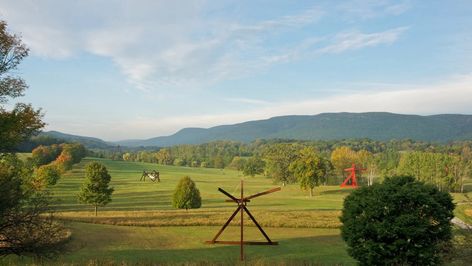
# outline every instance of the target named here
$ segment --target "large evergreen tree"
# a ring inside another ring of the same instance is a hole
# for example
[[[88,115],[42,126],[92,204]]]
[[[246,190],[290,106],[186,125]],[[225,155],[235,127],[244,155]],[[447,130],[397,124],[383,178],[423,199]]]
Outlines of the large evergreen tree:
[[[201,206],[201,198],[200,193],[195,184],[189,176],[184,176],[179,182],[175,190],[173,195],[173,199],[172,203],[173,207],[181,209],[200,208]]]
[[[449,243],[452,236],[450,220],[452,219],[454,206],[450,193],[442,192],[432,185],[422,183],[409,176],[388,177],[383,183],[357,189],[345,198],[341,220],[343,224],[341,230],[343,238],[349,246],[348,252],[351,256],[359,261],[361,265],[434,265],[440,263],[441,252]]]
[[[109,182],[111,181],[111,177],[108,172],[105,166],[97,162],[90,162],[86,167],[86,173],[85,180],[81,188],[79,195],[79,201],[85,203],[93,205],[95,210],[95,216],[97,216],[97,212],[98,206],[104,206],[110,202],[112,193],[113,193],[114,189],[109,187]]]

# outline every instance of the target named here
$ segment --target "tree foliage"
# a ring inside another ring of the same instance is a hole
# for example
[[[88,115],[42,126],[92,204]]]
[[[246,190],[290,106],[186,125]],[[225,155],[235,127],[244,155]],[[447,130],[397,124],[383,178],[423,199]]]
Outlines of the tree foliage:
[[[432,185],[421,182],[410,176],[397,176],[387,178],[383,183],[357,189],[345,198],[341,220],[343,224],[341,230],[343,238],[349,246],[348,253],[363,265],[433,265],[439,263],[441,252],[448,244],[452,236],[450,221],[453,216],[454,205],[449,193],[442,192]]]
[[[201,198],[200,193],[195,184],[189,176],[184,176],[179,182],[174,192],[173,197],[172,206],[175,208],[184,209],[201,208]]]
[[[165,164],[173,164],[181,166],[217,168],[225,167],[242,170],[247,158],[258,156],[265,162],[264,171],[265,175],[282,184],[293,183],[298,180],[289,167],[296,159],[298,151],[306,147],[314,149],[334,167],[327,179],[323,181],[325,184],[338,185],[346,178],[345,168],[349,168],[354,162],[357,166],[368,169],[357,173],[359,185],[370,185],[376,182],[381,182],[384,177],[400,174],[411,174],[410,170],[405,172],[401,164],[407,154],[415,152],[441,154],[446,157],[454,157],[452,167],[448,167],[449,171],[436,171],[437,176],[431,180],[445,190],[463,191],[464,184],[472,175],[471,149],[472,141],[461,141],[446,143],[434,143],[410,140],[377,141],[366,139],[324,140],[309,141],[277,139],[265,140],[258,139],[250,143],[243,143],[231,141],[216,141],[208,143],[195,145],[178,145],[164,148],[157,151],[149,150],[129,150],[122,152],[116,150],[106,153],[102,151],[95,156],[134,161]]]
[[[465,171],[467,171],[467,165],[463,163],[460,155],[452,155],[443,153],[414,151],[412,152],[403,153],[400,159],[397,172],[404,175],[413,175],[419,180],[435,185],[438,189],[446,191],[456,191],[460,190],[462,179]]]
[[[358,160],[356,152],[354,151],[350,148],[346,146],[342,146],[333,150],[331,154],[331,161],[337,173],[337,174],[342,175],[344,171],[344,169],[351,167],[352,163],[357,163]]]
[[[228,167],[235,170],[242,171],[244,168],[245,164],[247,160],[239,156],[234,156],[232,160]]]
[[[35,179],[32,168],[21,161],[13,153],[20,142],[28,139],[39,131],[45,124],[41,121],[42,116],[40,110],[34,110],[30,104],[18,103],[11,110],[7,110],[3,105],[11,98],[22,96],[27,86],[23,79],[13,75],[18,65],[28,54],[28,50],[19,37],[8,32],[6,22],[0,20],[0,256],[12,254],[20,255],[51,256],[60,252],[67,234],[63,227],[54,220],[50,207],[50,198],[48,192],[34,186]]]
[[[47,165],[43,165],[38,168],[34,171],[33,186],[38,190],[40,190],[46,188],[46,187],[55,185],[60,178],[61,174],[61,172],[57,167],[55,164],[49,164]]]
[[[41,145],[32,150],[32,154],[31,157],[34,165],[36,166],[40,166],[48,164],[54,161],[59,155],[62,151],[62,147],[60,145],[54,144],[53,145],[47,146]]]
[[[0,256],[11,254],[21,255],[50,256],[54,255],[61,251],[65,240],[68,233],[62,226],[53,219],[52,213],[49,204],[50,200],[47,191],[37,190],[31,182],[31,170],[25,167],[23,163],[13,154],[5,154],[0,156]]]
[[[85,167],[86,173],[85,180],[81,188],[79,195],[79,201],[85,203],[93,205],[95,209],[95,215],[97,215],[98,206],[104,206],[111,201],[111,196],[114,190],[113,188],[109,187],[109,182],[111,181],[111,177],[108,172],[105,166],[97,162],[91,162]]]
[[[246,160],[243,167],[242,166],[243,174],[243,175],[247,176],[251,176],[253,177],[258,174],[262,174],[264,171],[265,162],[260,158],[257,155]]]
[[[0,20],[0,104],[8,103],[8,98],[14,98],[22,96],[27,86],[23,79],[12,74],[20,63],[28,54],[28,48],[23,44],[18,36],[8,32],[6,22]],[[22,103],[17,103],[12,110],[8,111],[4,107],[0,105],[0,152],[6,152],[13,151],[18,144],[36,134],[45,124],[41,121],[42,115],[40,110],[34,110],[31,105]]]
[[[313,195],[313,189],[321,184],[325,181],[330,170],[330,165],[328,161],[322,157],[312,148],[307,147],[299,151],[297,158],[290,164],[290,169],[294,174],[296,176],[301,188],[310,191],[310,197],[314,196]]]
[[[302,148],[302,146],[295,144],[275,144],[267,147],[263,154],[267,161],[266,174],[276,181],[276,182],[280,182],[284,185],[288,183],[292,183],[296,181],[295,177],[289,168],[291,163],[295,160],[298,150]]]

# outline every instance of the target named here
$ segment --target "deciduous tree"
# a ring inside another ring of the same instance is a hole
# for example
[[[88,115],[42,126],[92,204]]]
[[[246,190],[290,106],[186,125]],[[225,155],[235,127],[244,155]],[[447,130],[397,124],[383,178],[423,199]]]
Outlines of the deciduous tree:
[[[109,187],[109,185],[111,178],[105,166],[97,162],[90,162],[86,167],[86,173],[85,180],[81,188],[79,195],[79,201],[85,203],[93,205],[95,212],[95,216],[97,216],[97,212],[98,206],[104,206],[111,201],[111,196],[114,190],[113,188]]]
[[[68,232],[58,223],[53,218],[49,203],[50,201],[47,191],[37,190],[31,182],[31,170],[26,168],[20,160],[13,154],[0,154],[0,256],[12,254],[21,255],[48,256],[52,256],[60,252],[67,237]]]
[[[23,79],[14,75],[14,71],[20,63],[28,54],[28,48],[22,42],[20,37],[7,31],[7,25],[5,21],[0,21],[0,104],[6,103],[9,98],[14,98],[22,96],[27,86]],[[43,128],[44,124],[41,120],[42,116],[40,110],[35,110],[31,105],[18,102],[10,112],[0,105],[0,152],[5,152],[14,151],[15,147],[22,141],[26,140]]]
[[[331,161],[338,175],[343,175],[344,171],[344,169],[351,167],[352,163],[357,163],[358,160],[356,152],[346,146],[342,146],[337,148],[331,153]]]
[[[324,182],[329,171],[328,165],[325,161],[314,149],[310,147],[306,147],[299,152],[297,157],[290,165],[290,169],[294,174],[299,182],[302,189],[309,190],[311,198],[313,195],[313,189],[317,186]]]
[[[278,144],[270,145],[267,151],[264,152],[264,157],[267,161],[266,170],[267,175],[269,176],[277,182],[281,182],[284,187],[288,183],[292,183],[296,181],[296,179],[293,174],[289,169],[290,164],[295,160],[297,152],[301,148],[298,144]]]
[[[256,156],[249,158],[245,163],[243,167],[243,175],[247,176],[251,176],[253,177],[258,174],[262,174],[264,171],[265,162],[260,158]]]
[[[17,158],[14,152],[18,144],[36,134],[44,125],[41,112],[33,109],[31,105],[20,103],[16,104],[12,110],[6,110],[2,104],[7,103],[9,98],[14,98],[22,96],[27,86],[23,79],[14,75],[18,65],[28,54],[28,50],[19,37],[8,32],[6,22],[0,20],[0,256],[12,254],[21,255],[48,256],[60,252],[64,240],[67,233],[62,226],[55,221],[51,213],[48,194],[44,191],[37,191],[32,184],[32,169]]]
[[[48,165],[43,165],[36,169],[34,172],[33,184],[36,189],[43,189],[47,187],[47,186],[51,186],[55,185],[60,178],[61,171],[59,170],[55,164],[50,164]]]

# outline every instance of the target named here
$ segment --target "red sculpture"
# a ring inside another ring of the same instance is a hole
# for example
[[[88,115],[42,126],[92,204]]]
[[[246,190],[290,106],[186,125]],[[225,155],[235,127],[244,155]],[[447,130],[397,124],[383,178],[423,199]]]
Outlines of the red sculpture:
[[[356,171],[364,171],[367,169],[363,168],[356,168],[356,165],[353,163],[351,168],[344,169],[344,171],[349,172],[351,173],[349,175],[340,186],[341,187],[350,187],[357,188],[358,186],[356,175]],[[351,184],[350,185],[348,184],[349,180],[351,180]]]

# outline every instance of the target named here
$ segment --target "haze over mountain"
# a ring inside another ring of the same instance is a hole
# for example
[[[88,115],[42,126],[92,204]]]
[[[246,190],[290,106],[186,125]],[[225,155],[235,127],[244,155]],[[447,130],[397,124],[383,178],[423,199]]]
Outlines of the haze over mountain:
[[[39,134],[52,137],[56,139],[63,140],[69,142],[78,142],[82,144],[88,148],[93,149],[97,148],[98,149],[106,149],[116,145],[116,144],[104,141],[104,140],[98,138],[68,134],[56,131],[46,131],[48,132],[43,132]]]
[[[144,146],[158,146],[162,147],[183,144],[198,144],[218,140],[228,140],[248,142],[258,139],[269,139],[276,138],[306,140],[326,140],[360,138],[367,138],[375,140],[408,139],[439,142],[458,140],[472,139],[472,115],[448,114],[432,115],[428,116],[408,115],[380,112],[371,112],[367,113],[326,113],[315,115],[296,115],[275,117],[264,120],[251,121],[230,125],[224,125],[207,128],[185,128],[169,136],[163,136],[142,140],[126,140],[114,142],[106,142],[96,138],[82,137],[52,132],[46,133],[66,140],[84,142],[85,146],[91,143],[95,145],[117,145],[133,147]]]

